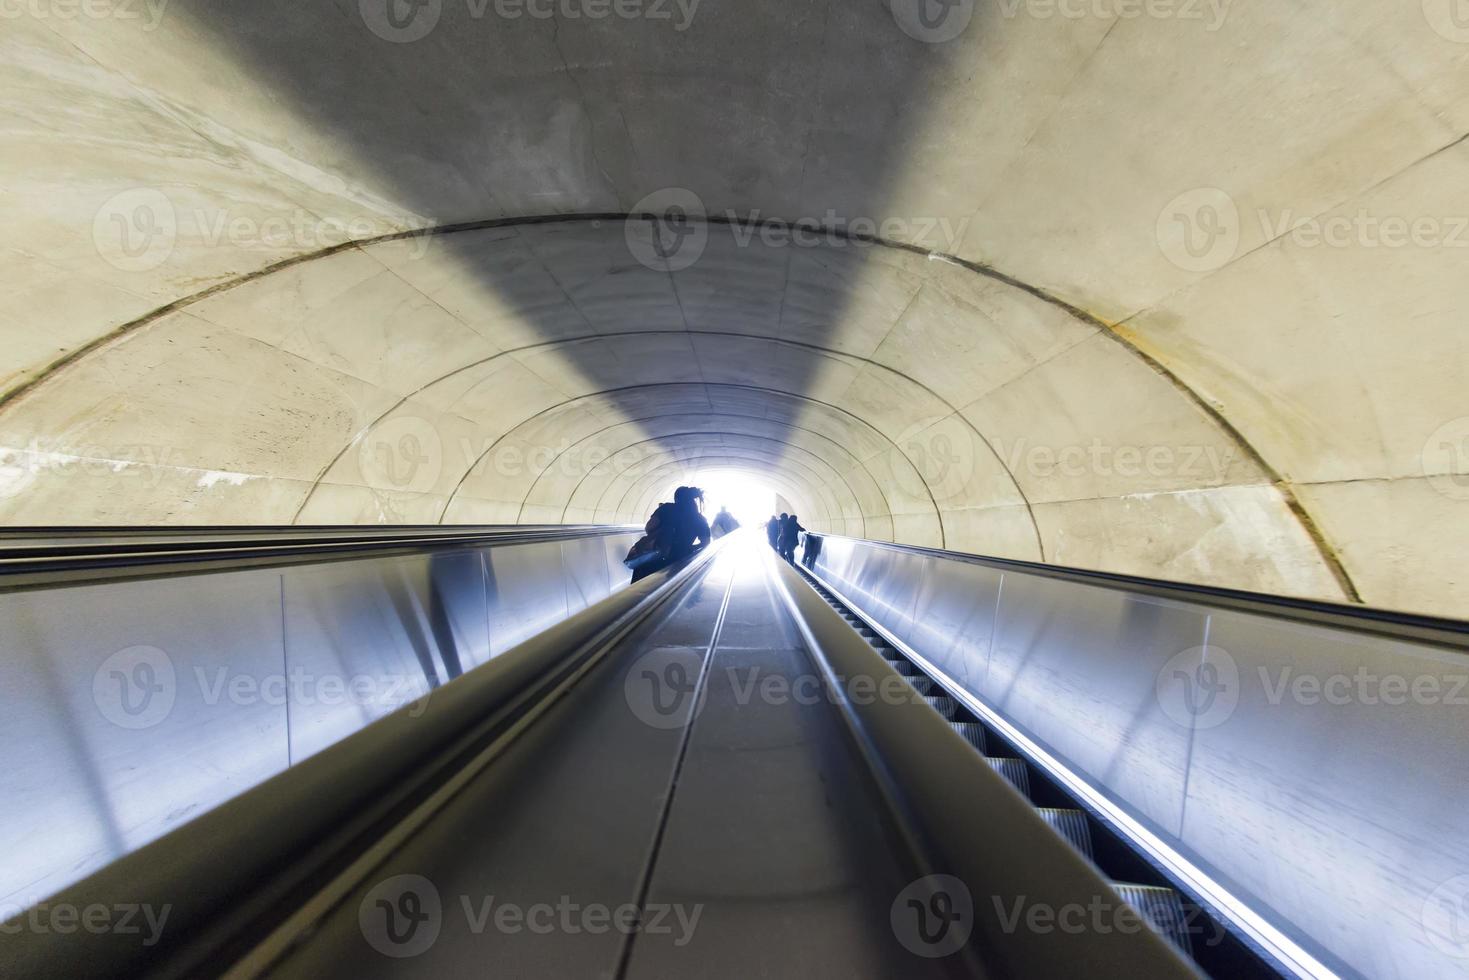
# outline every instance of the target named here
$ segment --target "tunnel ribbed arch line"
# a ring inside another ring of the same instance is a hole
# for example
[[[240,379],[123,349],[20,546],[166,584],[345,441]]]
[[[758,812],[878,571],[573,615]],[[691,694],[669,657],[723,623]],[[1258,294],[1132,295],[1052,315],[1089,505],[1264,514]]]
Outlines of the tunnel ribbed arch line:
[[[944,406],[950,416],[967,428],[998,464],[1010,486],[1030,512],[1030,504],[1006,463],[971,422],[925,385],[881,362],[849,354],[830,348],[788,340],[771,335],[721,331],[641,330],[610,332],[531,345],[506,351],[456,369],[422,386],[356,433],[317,477],[297,513],[303,512],[318,486],[345,453],[371,431],[372,427],[386,420],[405,402],[441,382],[506,355],[549,349],[597,340],[639,340],[657,336],[687,338],[692,335],[723,338],[752,344],[776,343],[877,369],[912,386]],[[528,416],[499,438],[468,466],[451,492],[440,517],[441,522],[446,519],[450,504],[467,479],[510,433],[566,403],[561,403]],[[826,407],[860,421],[865,429],[882,434],[873,423],[837,406],[786,389],[749,386],[751,390],[769,391]],[[882,436],[917,479],[937,513],[938,507],[927,481],[892,439]],[[636,390],[642,386],[627,386],[583,393],[579,398]],[[1039,553],[1044,554],[1042,539],[1032,513],[1031,522]],[[680,385],[700,384],[696,380],[669,383]],[[721,383],[705,383],[712,387]]]
[[[942,405],[982,444],[1004,473],[1011,488],[1026,507],[1039,554],[1044,558],[1044,543],[1029,500],[1004,459],[964,415],[925,384],[884,363],[831,348],[764,334],[684,330],[604,332],[554,340],[508,349],[464,365],[431,380],[396,401],[392,406],[349,438],[317,474],[291,521],[297,522],[321,484],[346,453],[380,423],[408,402],[436,385],[502,357],[596,340],[664,335],[721,337],[755,343],[774,343],[873,368],[908,383]],[[56,362],[45,371],[0,398],[0,410],[18,400],[68,366],[100,348],[111,344],[171,313],[178,312],[200,300],[318,258],[323,258],[353,247],[364,248],[391,241],[455,234],[519,225],[620,220],[641,216],[602,213],[590,215],[538,216],[454,224],[354,241],[296,257],[186,297],[125,325]],[[916,249],[896,243],[858,236],[863,243],[909,251]],[[756,224],[778,226],[782,222],[766,219]],[[932,499],[932,491],[920,474],[920,480]]]
[[[616,511],[600,506],[593,513],[616,513],[633,522],[646,517],[659,496],[673,480],[681,464],[677,461],[668,461],[639,480],[620,497],[619,507],[628,509]],[[834,526],[832,515],[823,502],[818,506],[819,497],[812,497],[799,480],[794,481],[783,473],[762,472],[761,477],[781,492],[783,496],[809,513],[825,515],[824,524]],[[713,470],[722,468],[727,471],[748,474],[752,472],[751,463],[758,464],[762,462],[761,457],[731,452],[712,452],[702,458],[701,469]],[[633,503],[629,509],[628,498],[635,492]]]
[[[620,487],[622,491],[616,510],[621,513],[626,512],[628,497],[634,490],[673,467],[690,465],[691,461],[704,459],[709,454],[736,455],[759,462],[767,470],[802,474],[800,480],[810,487],[825,487],[836,496],[832,481],[824,476],[818,468],[788,457],[782,451],[768,451],[755,446],[744,446],[736,444],[712,444],[684,449],[670,449],[651,454],[639,463],[649,465],[648,472],[640,476],[627,477],[625,466],[609,478],[597,497],[597,510],[606,509],[606,499]],[[796,448],[773,438],[740,436],[754,442],[768,442],[784,449]],[[857,505],[854,509],[860,514],[860,505],[847,485],[847,496]],[[807,453],[829,469],[829,465],[812,454]],[[657,463],[663,457],[674,457]],[[803,493],[809,500],[811,493]]]
[[[689,468],[703,469],[706,460],[744,460],[743,472],[777,473],[791,493],[808,501],[820,502],[820,510],[830,518],[831,508],[819,490],[830,491],[818,476],[808,471],[799,463],[789,463],[785,469],[774,470],[775,462],[755,449],[740,450],[736,448],[711,448],[685,460],[667,460],[658,464],[646,474],[617,487],[610,487],[598,497],[597,509],[624,513],[634,520],[643,513],[644,504],[638,502],[649,496],[655,496],[674,480],[683,481]],[[610,501],[614,495],[618,499],[615,508]]]
[[[607,394],[625,394],[637,391],[649,391],[660,388],[690,388],[723,389],[730,391],[757,392],[761,397],[782,398],[851,422],[876,441],[887,445],[893,453],[893,461],[902,465],[916,479],[921,479],[917,469],[908,458],[900,452],[898,446],[879,429],[849,411],[811,397],[752,385],[732,385],[728,383],[680,382],[666,382],[653,385],[640,385],[633,388],[614,389],[609,392],[592,392],[546,408],[510,430],[501,439],[513,438],[520,430],[537,422],[552,413],[569,410],[578,403],[603,397]],[[884,513],[892,513],[892,503],[887,498],[887,491],[868,467],[866,461],[825,433],[781,419],[770,419],[764,416],[749,416],[712,407],[702,411],[685,411],[657,416],[640,416],[636,419],[624,419],[584,436],[574,445],[578,445],[619,426],[683,416],[729,417],[733,419],[747,419],[753,422],[765,422],[791,429],[800,430],[835,445],[853,460],[876,491],[884,507]],[[538,475],[527,493],[526,501],[530,495],[541,482],[543,474]],[[451,499],[463,488],[464,478],[451,494]],[[466,474],[466,480],[473,473],[473,467]]]
[[[847,491],[847,498],[852,501],[854,511],[859,515],[865,514],[860,496],[847,478],[846,473],[831,461],[809,449],[771,436],[747,432],[706,430],[693,430],[665,433],[624,445],[608,455],[608,463],[617,458],[629,449],[651,444],[661,444],[670,440],[700,437],[714,437],[774,442],[788,449],[812,456],[833,473]],[[578,492],[592,474],[589,472],[583,476],[566,500],[566,508],[570,507]],[[639,462],[645,462],[663,455],[689,451],[685,449],[669,448],[666,452],[650,454]],[[611,476],[608,485],[624,476],[625,468]],[[733,445],[728,443],[712,443],[709,448],[725,448]],[[779,461],[785,457],[783,453],[775,456],[774,460]],[[830,487],[830,481],[823,481]]]
[[[815,430],[760,416],[723,412],[703,412],[639,417],[609,426],[588,435],[566,449],[566,454],[577,450],[590,441],[602,437],[613,430],[624,426],[635,427],[648,422],[670,420],[685,420],[697,418],[708,418],[716,420],[736,419],[748,422],[757,422],[801,432],[834,446],[840,454],[845,455],[854,467],[862,467],[861,461],[838,441]],[[551,467],[536,477],[527,493],[527,502],[540,486],[545,474]],[[729,430],[717,429],[697,430],[698,434],[705,434],[713,436],[732,434]],[[873,484],[886,510],[890,513],[890,506],[881,488],[874,479]],[[629,443],[609,452],[608,459],[612,458],[633,444]],[[673,438],[681,433],[670,433],[652,437],[652,439]],[[825,461],[835,469],[839,468],[830,460]],[[558,454],[557,459],[561,458],[564,454]],[[850,472],[850,469],[838,472]],[[563,510],[563,521],[566,514]],[[555,465],[555,459],[551,465]],[[861,508],[859,501],[859,513]]]
[[[68,353],[0,395],[0,413],[14,405],[76,363],[175,312],[182,311],[204,299],[311,261],[347,250],[391,242],[520,226],[618,221],[650,217],[621,211],[509,217],[448,224],[355,240],[285,259],[259,270],[204,289],[157,308],[102,335]],[[868,236],[855,236],[841,227],[823,230],[844,239],[945,261],[985,278],[1013,287],[1094,327],[1165,378],[1246,452],[1270,477],[1316,547],[1319,556],[1354,601],[1361,601],[1354,583],[1321,528],[1284,476],[1261,454],[1215,406],[1154,357],[1147,355],[1103,320],[1037,286],[1005,274],[989,266],[915,245]],[[753,219],[689,216],[691,220],[753,228],[790,228],[794,223],[770,218]],[[1040,553],[1044,561],[1044,542],[1029,501],[1011,473],[1010,481],[1025,504]],[[341,456],[372,427],[368,425],[343,447],[314,480],[306,501]],[[372,423],[384,419],[418,392],[405,397]],[[1009,474],[1005,461],[996,455],[1000,466]],[[470,369],[471,363],[445,377]],[[306,508],[304,500],[294,519]]]
[[[633,340],[659,336],[687,338],[693,335],[724,338],[751,343],[775,343],[875,368],[907,383],[942,404],[959,423],[966,427],[997,463],[1010,485],[1030,513],[1031,505],[1006,462],[970,421],[929,388],[905,374],[880,362],[820,346],[782,339],[771,335],[715,331],[662,330],[656,331],[639,330],[610,332],[561,339],[509,349],[461,366],[427,382],[401,398],[348,439],[317,474],[293,518],[293,524],[306,509],[318,488],[343,457],[379,424],[390,419],[399,408],[438,385],[469,371],[508,356],[601,340]],[[508,431],[467,466],[451,495],[457,494],[460,485],[507,436]],[[633,385],[582,393],[579,398],[637,389],[644,386]],[[872,422],[829,403],[818,403],[860,419],[866,428],[880,432]],[[1044,554],[1044,546],[1034,514],[1029,514],[1039,553]],[[914,467],[914,471],[937,511],[937,505],[926,479]],[[815,402],[797,392],[775,388],[766,390]],[[511,431],[531,421],[549,409],[544,409],[517,422]],[[898,454],[911,463],[896,443],[886,439]],[[691,385],[704,382],[682,381],[669,384]],[[447,513],[447,504],[440,516],[441,523]]]
[[[788,470],[772,470],[768,462],[756,451],[723,450],[711,449],[698,457],[698,470],[705,471],[708,459],[726,462],[742,460],[748,463],[735,468],[747,475],[759,473],[764,480],[776,475],[787,497],[802,503],[808,513],[824,515],[825,523],[831,524],[838,519],[833,513],[833,505],[840,513],[841,505],[828,486],[813,478],[802,476],[798,471],[800,464],[792,464]],[[678,471],[679,461],[668,461],[627,487],[619,498],[619,506],[634,519],[646,513],[656,502],[656,498]]]
[[[696,465],[703,469],[711,459],[727,463],[747,474],[757,469],[774,483],[779,483],[789,497],[808,503],[822,499],[813,494],[811,488],[821,486],[821,481],[802,464],[788,461],[782,469],[772,468],[779,464],[758,449],[733,447],[708,447],[690,458],[698,461]],[[635,518],[643,507],[650,503],[649,498],[660,493],[678,477],[679,469],[686,466],[686,460],[666,460],[618,488],[609,486],[598,497],[593,511],[624,514]],[[831,511],[823,500],[821,510],[831,519]],[[610,502],[614,493],[618,497],[615,505]]]
[[[528,417],[494,441],[465,471],[450,494],[450,501],[459,494],[465,483],[488,457],[507,439],[551,413],[566,410],[580,402],[648,390],[671,388],[693,388],[718,389],[756,393],[762,396],[789,399],[851,421],[890,449],[892,459],[914,478],[918,485],[924,488],[936,512],[938,508],[927,483],[912,463],[892,439],[871,423],[850,411],[803,394],[750,385],[679,381],[632,386],[586,393],[548,407]],[[876,488],[889,513],[892,508],[881,482],[872,473],[864,460],[858,459],[863,471]],[[355,438],[360,439],[371,429],[365,429]],[[439,523],[445,519],[448,508],[447,503]],[[710,413],[717,411],[711,407]]]
[[[804,511],[811,513],[819,513],[797,494],[792,487],[773,477],[767,479],[762,476],[771,488],[795,506],[798,514]],[[649,515],[658,502],[658,491],[649,488],[642,496],[636,514]],[[734,464],[716,463],[708,467],[705,471],[712,474],[719,473],[730,473],[747,474],[749,469]],[[836,533],[844,533],[844,527],[838,527],[832,523],[828,515],[828,524],[836,529]],[[712,518],[712,514],[706,509],[706,517]]]
[[[851,501],[853,511],[861,514],[861,506],[848,487],[844,497],[839,497],[835,484],[817,467],[808,466],[781,453],[768,453],[750,445],[712,444],[666,451],[642,457],[638,465],[648,467],[649,476],[663,473],[668,463],[681,464],[687,469],[695,469],[708,454],[717,453],[729,454],[738,451],[743,457],[758,461],[759,466],[753,471],[764,474],[779,472],[802,485],[817,488],[815,500],[823,500],[823,510],[831,511],[819,494],[823,491],[830,495],[838,510],[845,516],[843,500]],[[629,476],[625,471],[609,480],[596,499],[600,508],[618,488],[624,489],[618,501],[618,508],[626,508],[628,495],[647,482],[642,476]],[[841,474],[831,470],[839,480]],[[639,513],[636,506],[630,513]]]
[[[648,478],[640,481],[631,504],[622,503],[629,508],[623,512],[614,512],[608,506],[594,511],[598,518],[615,516],[617,520],[634,523],[645,520],[652,510],[665,496],[665,490],[676,481],[677,467],[665,464],[659,472],[650,474]],[[789,500],[797,501],[811,513],[825,513],[829,522],[832,515],[823,507],[819,507],[808,498],[798,478],[791,478],[783,473],[762,473],[762,479]],[[701,469],[705,472],[721,471],[748,474],[759,461],[747,456],[727,454],[712,454],[705,456]]]
[[[640,419],[632,419],[622,425],[636,426],[656,420],[679,420],[694,419],[698,417],[709,417],[716,420],[727,419],[738,419],[744,422],[760,422],[775,426],[797,430],[815,438],[828,442],[840,453],[845,454],[852,462],[851,467],[845,470],[840,469],[828,459],[826,463],[842,474],[844,480],[846,473],[851,473],[853,468],[862,466],[861,461],[841,444],[834,439],[814,429],[807,429],[802,426],[793,426],[775,419],[767,419],[761,416],[745,416],[745,414],[727,413],[703,413],[698,416],[691,414],[682,414],[682,416],[647,416]],[[599,438],[619,426],[608,426],[608,428],[600,430],[588,436],[576,445],[582,444],[590,439]],[[874,486],[877,490],[878,500],[883,501],[884,508],[890,509],[886,495],[873,479]],[[541,484],[541,480],[538,476],[526,496],[526,500],[530,499],[530,494],[535,494],[536,489]],[[710,435],[724,435],[728,430],[702,430],[698,431]],[[610,458],[624,450],[625,446],[607,456]],[[563,523],[566,518],[566,511],[562,510]],[[858,510],[861,511],[861,501],[858,501]],[[662,434],[653,438],[665,438]],[[856,488],[852,488],[854,495]],[[570,505],[569,499],[566,505]]]
[[[810,513],[821,513],[817,509],[801,496],[799,490],[777,476],[764,477],[771,488],[778,492],[800,510],[804,509]],[[650,487],[643,491],[636,509],[627,519],[634,523],[650,514],[659,501],[660,490]],[[711,473],[724,472],[745,474],[749,472],[748,468],[730,461],[718,461],[707,467],[706,471]],[[827,514],[827,524],[831,523],[831,515]]]
[[[622,489],[617,508],[625,511],[629,495],[652,475],[661,473],[670,465],[692,468],[710,454],[734,454],[760,462],[763,470],[781,472],[801,485],[817,489],[825,489],[840,508],[837,486],[828,475],[828,471],[840,480],[841,476],[820,458],[806,452],[814,462],[792,457],[785,452],[792,447],[775,438],[742,437],[755,445],[734,443],[695,444],[690,446],[661,449],[637,461],[637,466],[647,470],[642,474],[628,474],[626,466],[611,476],[598,492],[598,506],[604,505],[610,495]],[[846,498],[856,505],[856,499],[847,486]],[[777,448],[768,449],[761,445],[769,443]]]

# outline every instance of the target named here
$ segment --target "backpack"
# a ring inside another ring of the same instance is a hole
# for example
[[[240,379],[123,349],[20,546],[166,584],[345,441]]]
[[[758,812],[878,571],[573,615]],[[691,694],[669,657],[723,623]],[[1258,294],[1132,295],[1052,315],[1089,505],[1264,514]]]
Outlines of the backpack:
[[[677,522],[674,503],[666,502],[658,506],[645,526],[645,535],[632,546],[624,560],[624,566],[635,570],[656,561],[666,562],[671,555]]]

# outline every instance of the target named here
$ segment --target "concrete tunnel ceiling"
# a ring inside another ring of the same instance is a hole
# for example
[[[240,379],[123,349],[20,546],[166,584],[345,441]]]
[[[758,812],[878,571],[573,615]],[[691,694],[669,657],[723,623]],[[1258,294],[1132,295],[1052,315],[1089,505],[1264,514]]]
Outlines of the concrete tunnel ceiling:
[[[104,4],[82,14],[42,0],[8,11],[1,35],[5,305],[0,324],[0,519],[9,524],[637,522],[680,473],[734,469],[766,480],[816,529],[994,555],[1448,614],[1462,613],[1469,537],[1469,360],[1463,320],[1469,192],[1469,35],[1438,1],[1152,4],[963,0],[921,20],[914,0],[472,3],[462,0]],[[834,233],[791,235],[788,221]]]

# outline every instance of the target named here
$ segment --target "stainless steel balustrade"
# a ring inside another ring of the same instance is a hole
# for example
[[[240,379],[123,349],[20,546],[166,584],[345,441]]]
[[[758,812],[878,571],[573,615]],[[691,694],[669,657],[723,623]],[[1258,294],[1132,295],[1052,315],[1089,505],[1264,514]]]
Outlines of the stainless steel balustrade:
[[[1400,979],[1469,974],[1469,685],[1469,626],[1207,589],[878,544],[827,536],[817,570],[827,582],[1042,751],[1090,784],[1123,824],[1133,822],[1163,847],[1154,854],[1180,874],[1202,873],[1210,894],[1299,969]]]
[[[0,834],[6,842],[6,860],[0,863],[0,919],[49,895],[622,588],[628,579],[620,560],[638,532],[619,529],[546,531],[421,530],[374,537],[356,533],[169,535],[18,533],[0,540],[0,742]]]

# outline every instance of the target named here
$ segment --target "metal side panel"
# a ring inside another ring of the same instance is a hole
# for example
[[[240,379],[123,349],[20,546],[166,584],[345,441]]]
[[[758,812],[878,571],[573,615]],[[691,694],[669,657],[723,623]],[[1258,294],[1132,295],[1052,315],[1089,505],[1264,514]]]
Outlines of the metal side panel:
[[[1218,689],[1210,709],[1197,716],[1183,842],[1205,862],[1227,874],[1238,893],[1257,897],[1366,976],[1391,980],[1469,975],[1469,750],[1469,656],[1418,644],[1364,637],[1338,630],[1221,612],[1213,615],[1207,657]]]
[[[531,538],[506,532],[487,547],[463,542],[418,553],[348,554],[336,560],[232,570],[225,564],[107,569],[113,580],[38,586],[26,574],[0,579],[0,747],[8,761],[0,778],[0,822],[10,843],[0,876],[0,914],[34,903],[368,725],[617,589],[626,587],[626,573],[613,581],[609,555],[626,550],[629,532]],[[330,539],[306,553],[330,555]]]
[[[221,681],[282,675],[281,575],[267,570],[174,580],[155,580],[0,594],[0,693],[0,745],[6,762],[0,772],[0,830],[7,844],[0,868],[0,918],[4,918],[288,767],[286,701],[262,696],[257,686],[232,689]]]
[[[930,661],[975,691],[983,688],[991,655],[991,643],[994,633],[997,604],[1003,588],[1003,573],[977,565],[947,568],[926,559],[921,565],[922,581],[915,604],[912,629],[907,640],[911,645],[931,653]]]
[[[531,544],[486,549],[483,554],[487,576],[486,585],[489,607],[490,650],[492,656],[497,656],[566,617],[569,608],[565,566],[560,547]]]
[[[827,538],[824,542],[819,567],[829,569],[846,587],[851,595],[896,635],[906,639],[912,627],[912,614],[921,575],[921,564],[897,551],[865,548],[847,539]]]
[[[1178,835],[1183,813],[1190,730],[1168,716],[1155,694],[1156,678],[1177,653],[1203,643],[1205,616],[1185,605],[1007,573],[985,683],[973,690],[1080,773],[1167,833]]]
[[[486,659],[489,643],[481,556],[473,551],[294,567],[284,571],[287,663],[292,763],[302,760],[419,697]]]
[[[268,935],[329,877],[358,856],[362,844],[401,822],[405,810],[447,790],[470,756],[494,750],[492,744],[543,705],[556,706],[553,689],[593,663],[605,640],[635,627],[703,572],[707,558],[697,558],[687,567],[652,577],[559,624],[529,642],[199,816],[148,845],[119,858],[48,899],[48,908],[142,909],[168,913],[168,928],[156,935],[110,928],[65,932],[50,927],[49,913],[37,919],[11,905],[2,924],[5,972],[28,976],[195,976],[216,972],[221,958],[239,956],[241,938]],[[164,583],[177,595],[205,609],[221,604],[221,596],[190,595],[175,582]],[[138,762],[151,768],[177,765],[175,755],[150,756]],[[615,781],[620,770],[601,757],[597,770]],[[547,852],[524,851],[525,861],[545,863]]]
[[[891,665],[790,569],[779,568],[780,587],[839,693],[857,743],[864,747],[913,840],[930,864],[930,873],[895,903],[893,927],[904,921],[940,942],[952,935],[959,947],[931,946],[929,953],[969,951],[994,975],[1014,977],[1070,976],[1183,978],[1198,972],[1154,932],[1084,857],[1051,829],[1029,802],[929,704],[932,699],[863,696],[897,677]],[[933,924],[924,907],[966,927],[929,930],[922,923]],[[1040,908],[1059,917],[1045,927],[1030,914]],[[1065,928],[1054,928],[1062,914],[1069,920]],[[968,919],[952,918],[955,911],[967,912]]]
[[[702,663],[714,634],[729,569],[716,565],[689,587],[672,608],[640,626],[415,832],[352,886],[346,898],[312,922],[282,955],[267,964],[251,963],[269,977],[349,976],[362,980],[393,977],[613,977],[628,938],[628,911],[636,908],[687,724],[698,703],[682,687],[659,686],[665,668]]]
[[[1094,802],[1174,875],[1231,919],[1237,929],[1301,975],[1357,974],[1376,977],[1469,976],[1469,819],[1463,787],[1469,784],[1469,646],[1462,624],[1165,583],[828,538],[818,570],[876,621],[900,633],[911,582],[899,579],[894,552],[925,564],[916,616],[933,624],[910,632],[916,650],[1061,766],[1100,793]],[[985,590],[973,591],[974,623],[962,622],[963,597],[977,570],[1002,577],[997,625],[986,657]],[[951,595],[957,612],[925,597]],[[949,628],[963,633],[957,645],[944,636]]]
[[[612,571],[606,557],[608,548],[606,541],[595,539],[577,539],[562,542],[562,558],[565,575],[568,609],[573,614],[592,605],[611,594],[612,590]]]

